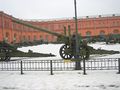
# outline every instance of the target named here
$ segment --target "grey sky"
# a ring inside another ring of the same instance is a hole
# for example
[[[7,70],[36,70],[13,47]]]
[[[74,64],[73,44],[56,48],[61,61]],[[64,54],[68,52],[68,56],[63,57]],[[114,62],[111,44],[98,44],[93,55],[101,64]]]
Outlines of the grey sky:
[[[15,17],[23,19],[46,19],[59,18],[70,17],[74,17],[74,0],[0,0],[0,11],[4,11],[4,12],[14,16]],[[120,0],[76,0],[77,2],[77,10],[78,16],[83,16],[94,15],[111,14],[119,14],[120,12]]]

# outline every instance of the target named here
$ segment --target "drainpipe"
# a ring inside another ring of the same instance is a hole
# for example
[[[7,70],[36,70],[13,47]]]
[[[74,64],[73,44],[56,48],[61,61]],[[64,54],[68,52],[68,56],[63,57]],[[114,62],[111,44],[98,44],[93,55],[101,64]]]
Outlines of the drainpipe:
[[[4,13],[2,11],[2,40],[4,41],[5,40],[4,35]]]

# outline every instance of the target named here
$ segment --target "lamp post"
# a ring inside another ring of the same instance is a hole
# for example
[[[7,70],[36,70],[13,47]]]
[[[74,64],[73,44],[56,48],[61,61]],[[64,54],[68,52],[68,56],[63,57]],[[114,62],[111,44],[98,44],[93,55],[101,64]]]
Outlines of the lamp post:
[[[75,22],[76,36],[76,45],[75,43],[76,47],[76,48],[75,52],[76,50],[75,55],[76,63],[75,68],[76,70],[80,70],[81,68],[81,64],[79,60],[79,45],[78,32],[78,26],[77,15],[77,11],[76,0],[74,0],[74,4],[75,14]]]
[[[75,14],[75,24],[76,32],[76,36],[78,33],[78,29],[77,16],[77,11],[76,0],[74,0],[74,4]]]

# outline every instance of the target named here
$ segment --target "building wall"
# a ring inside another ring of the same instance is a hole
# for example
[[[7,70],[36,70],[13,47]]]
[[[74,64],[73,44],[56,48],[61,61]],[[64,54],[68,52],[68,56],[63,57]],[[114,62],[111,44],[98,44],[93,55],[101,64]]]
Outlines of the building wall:
[[[48,33],[43,32],[33,29],[29,27],[25,26],[12,22],[12,18],[15,18],[3,12],[0,12],[0,41],[6,40],[7,42],[11,43],[15,43],[26,42],[31,41],[31,42],[35,40],[40,40],[42,39],[49,42],[56,41],[56,36],[48,34]],[[106,35],[113,34],[120,34],[120,16],[116,16],[115,15],[111,16],[105,17],[100,16],[92,18],[88,17],[84,18],[78,18],[78,31],[80,35],[84,37],[87,36],[97,36],[102,34]],[[43,21],[25,21],[28,22],[39,27],[45,28],[57,33],[64,34],[64,28],[65,26],[68,32],[68,26],[72,27],[71,28],[71,33],[75,33],[76,32],[75,27],[75,23],[74,19],[61,19],[61,20]]]
[[[0,27],[1,25],[0,29],[1,27],[0,33],[1,31],[0,39],[1,41],[4,40],[11,42],[12,38],[12,29],[11,18],[7,15],[2,12],[0,12],[0,20],[1,24]]]
[[[0,40],[1,42],[3,37],[1,36],[3,36],[2,33],[2,14],[0,12]]]
[[[107,35],[112,34],[116,34],[116,31],[119,35],[120,33],[120,16],[112,16],[106,17],[98,16],[100,17],[93,18],[89,18],[89,17],[82,19],[78,19],[78,31],[80,35],[81,33],[81,36],[85,36],[83,37],[87,36],[88,31],[89,32],[91,36],[97,36],[101,34]],[[76,32],[75,28],[75,24],[74,19],[68,19],[70,20],[66,19],[67,20],[63,19],[65,20],[59,20],[55,21],[57,20],[52,21],[38,22],[37,20],[37,25],[43,27],[45,27],[55,32],[63,34],[64,32],[63,26],[65,26],[68,31],[68,26],[69,24],[71,28],[71,32],[74,33]]]
[[[12,18],[15,18],[9,15],[4,13],[5,12],[0,12],[0,41],[3,41],[4,40],[9,43],[14,43],[27,42],[31,41],[31,42],[36,40],[40,40],[43,38],[39,37],[45,35],[39,31],[36,30],[29,27],[18,24],[19,23],[12,22]]]

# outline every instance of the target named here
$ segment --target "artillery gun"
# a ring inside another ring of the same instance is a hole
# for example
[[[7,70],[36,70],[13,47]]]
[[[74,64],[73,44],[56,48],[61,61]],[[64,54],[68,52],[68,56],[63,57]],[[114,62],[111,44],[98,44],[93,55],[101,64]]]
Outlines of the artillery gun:
[[[59,52],[61,57],[64,59],[70,59],[75,56],[75,45],[76,47],[75,42],[75,35],[71,35],[70,26],[68,26],[68,35],[66,35],[66,27],[64,27],[64,35],[59,33],[54,32],[47,29],[38,27],[27,22],[25,22],[21,20],[15,19],[13,17],[12,21],[16,23],[21,24],[23,25],[37,30],[40,31],[50,34],[51,34],[58,37],[58,41],[60,42],[60,41],[64,43],[64,45],[60,48]],[[79,47],[80,51],[79,56],[82,57],[89,58],[89,50],[87,44],[83,43],[83,42],[80,36],[79,35],[79,39],[80,43],[79,41]]]
[[[117,44],[115,43],[120,43],[120,34],[109,34],[106,39],[106,44],[112,43]]]
[[[12,58],[10,57],[45,57],[56,56],[51,54],[45,54],[32,52],[30,49],[28,52],[24,52],[17,50],[17,47],[13,45],[9,44],[4,41],[0,42],[0,61],[8,61]]]

